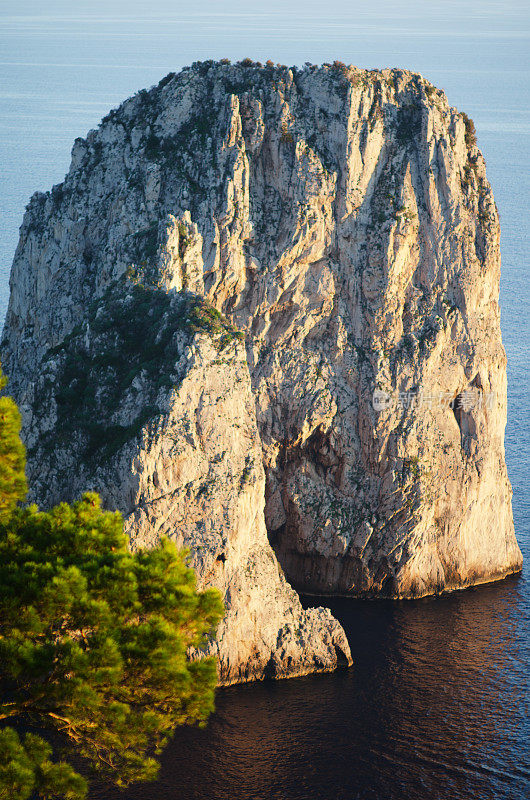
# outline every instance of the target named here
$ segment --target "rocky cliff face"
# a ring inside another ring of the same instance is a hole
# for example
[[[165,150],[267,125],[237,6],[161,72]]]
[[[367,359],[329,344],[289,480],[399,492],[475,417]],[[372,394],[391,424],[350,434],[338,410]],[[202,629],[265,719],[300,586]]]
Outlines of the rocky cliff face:
[[[220,646],[221,674],[227,682],[265,674],[295,674],[331,667],[350,656],[342,629],[323,609],[303,613],[268,544],[269,539],[289,580],[304,591],[409,598],[495,579],[521,568],[521,555],[514,536],[503,443],[506,414],[506,360],[500,337],[498,295],[500,261],[498,215],[470,120],[448,106],[445,95],[419,76],[403,71],[367,71],[341,66],[297,69],[206,63],[167,76],[156,88],[129,99],[84,140],[75,140],[68,177],[49,193],[35,195],[28,206],[11,275],[11,298],[1,347],[12,392],[22,407],[34,496],[44,505],[94,486],[109,505],[123,510],[133,544],[150,544],[163,532],[190,546],[201,581],[221,586],[229,606]]]
[[[120,280],[89,305],[82,323],[40,360],[38,379],[30,386],[23,408],[33,495],[46,506],[78,497],[88,487],[98,488],[106,507],[122,511],[132,548],[153,546],[164,533],[189,550],[200,587],[215,585],[223,594],[226,612],[213,647],[218,659],[221,684],[227,684],[265,677],[284,677],[328,670],[351,663],[350,650],[343,630],[326,608],[303,609],[295,592],[288,584],[267,539],[264,517],[265,476],[243,338],[215,309],[192,295],[165,291]]]

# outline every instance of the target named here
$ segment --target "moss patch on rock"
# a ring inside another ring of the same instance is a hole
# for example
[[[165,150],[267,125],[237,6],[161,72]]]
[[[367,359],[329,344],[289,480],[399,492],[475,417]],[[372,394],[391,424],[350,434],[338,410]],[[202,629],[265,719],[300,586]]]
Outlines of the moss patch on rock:
[[[176,296],[154,288],[124,281],[114,285],[90,307],[86,322],[77,328],[58,346],[48,352],[43,363],[43,377],[34,406],[34,412],[40,416],[55,401],[57,412],[57,422],[52,431],[42,437],[39,444],[49,450],[72,443],[86,460],[105,461],[117,452],[125,443],[138,436],[149,423],[164,413],[162,398],[181,382],[187,367],[181,361],[184,350],[197,334],[208,334],[219,352],[229,345],[244,338],[220,313],[201,298],[184,293]],[[57,362],[51,372],[45,366],[52,361]]]

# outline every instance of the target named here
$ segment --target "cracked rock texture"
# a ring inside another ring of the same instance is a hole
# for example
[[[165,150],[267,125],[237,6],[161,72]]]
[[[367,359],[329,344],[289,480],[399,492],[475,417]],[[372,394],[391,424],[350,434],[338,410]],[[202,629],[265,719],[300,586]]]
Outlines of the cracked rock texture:
[[[340,625],[326,608],[303,609],[296,593],[287,582],[267,537],[264,516],[265,477],[243,337],[211,307],[192,297],[119,280],[89,305],[84,322],[41,359],[38,379],[21,394],[32,496],[45,506],[79,497],[88,487],[100,492],[105,507],[122,511],[132,549],[152,546],[165,534],[190,551],[190,563],[196,571],[199,587],[215,585],[222,593],[226,611],[210,651],[217,656],[220,682],[224,685],[267,677],[281,678],[325,671],[351,664],[350,646]]]
[[[303,612],[275,557],[295,587],[315,593],[414,597],[492,580],[520,569],[522,557],[514,535],[503,442],[506,419],[506,360],[500,336],[498,297],[500,263],[498,214],[471,123],[421,76],[400,70],[366,71],[342,65],[296,68],[203,62],[164,78],[157,87],[130,98],[73,147],[71,168],[63,183],[31,198],[11,273],[11,296],[1,347],[11,391],[22,408],[34,498],[44,505],[94,486],[108,505],[123,510],[133,546],[153,544],[162,532],[187,545],[201,582],[219,585],[228,606],[218,647],[221,679],[227,682],[329,669],[350,658],[343,630],[323,608]]]

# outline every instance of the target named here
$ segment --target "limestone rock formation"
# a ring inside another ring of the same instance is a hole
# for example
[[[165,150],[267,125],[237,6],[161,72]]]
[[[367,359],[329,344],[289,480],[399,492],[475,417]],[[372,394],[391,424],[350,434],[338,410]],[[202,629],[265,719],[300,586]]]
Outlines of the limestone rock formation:
[[[87,487],[99,490],[105,507],[122,510],[132,548],[153,546],[163,533],[190,550],[190,561],[202,586],[215,585],[223,594],[226,612],[213,647],[218,658],[220,682],[226,684],[266,677],[284,677],[326,670],[351,663],[350,649],[342,628],[326,608],[303,609],[295,592],[288,584],[267,539],[264,517],[265,477],[242,335],[201,299],[120,281],[89,305],[84,322],[41,359],[38,378],[31,386],[23,404],[31,481],[35,497],[46,506],[79,497]]]
[[[73,148],[71,168],[63,183],[31,198],[11,273],[11,295],[1,349],[12,392],[22,407],[32,483],[37,501],[45,504],[94,486],[109,505],[123,510],[133,544],[151,544],[163,531],[189,546],[202,583],[217,583],[229,604],[219,651],[222,678],[228,682],[266,674],[296,674],[331,667],[350,656],[342,629],[325,610],[302,611],[269,546],[270,540],[290,583],[313,593],[414,597],[492,580],[520,569],[521,556],[514,534],[503,442],[506,413],[506,360],[500,337],[498,297],[500,263],[498,214],[470,120],[448,105],[445,95],[418,75],[399,70],[367,71],[341,65],[294,69],[239,63],[198,63],[127,100]]]

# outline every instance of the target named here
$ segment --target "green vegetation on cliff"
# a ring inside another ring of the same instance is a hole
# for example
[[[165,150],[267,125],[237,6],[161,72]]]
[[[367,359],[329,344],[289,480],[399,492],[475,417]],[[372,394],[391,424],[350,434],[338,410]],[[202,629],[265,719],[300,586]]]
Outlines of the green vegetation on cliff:
[[[58,361],[57,371],[43,382],[36,400],[37,407],[49,407],[54,399],[57,411],[57,430],[51,435],[41,437],[41,443],[50,451],[59,443],[73,440],[74,436],[82,438],[77,444],[80,455],[85,459],[95,459],[100,463],[109,458],[153,420],[164,413],[160,405],[160,391],[169,391],[180,382],[182,369],[178,363],[186,347],[196,334],[207,334],[219,351],[244,337],[218,311],[201,298],[188,295],[172,296],[153,286],[127,281],[113,286],[91,306],[86,324],[77,328],[58,346],[48,352],[48,360]]]

